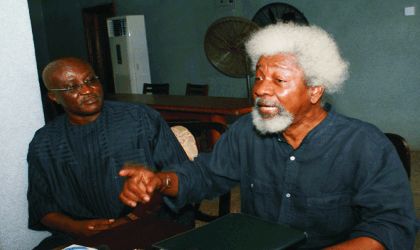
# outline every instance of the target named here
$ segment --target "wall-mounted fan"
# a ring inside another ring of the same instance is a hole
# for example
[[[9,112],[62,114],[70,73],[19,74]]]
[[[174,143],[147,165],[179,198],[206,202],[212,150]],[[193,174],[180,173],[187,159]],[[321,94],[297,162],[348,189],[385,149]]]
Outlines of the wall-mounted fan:
[[[276,23],[281,22],[285,23],[289,22],[293,22],[297,24],[304,25],[309,25],[309,24],[303,13],[294,7],[288,4],[282,3],[272,3],[263,7],[257,11],[252,20],[261,27],[263,27],[267,25]]]
[[[224,17],[217,20],[210,25],[205,35],[204,44],[205,53],[211,64],[222,73],[232,77],[240,78],[247,77],[247,86],[248,98],[250,94],[250,88],[249,77],[251,73],[251,63],[245,51],[245,42],[251,34],[259,28],[259,26],[253,22],[244,18],[231,16],[233,17]]]

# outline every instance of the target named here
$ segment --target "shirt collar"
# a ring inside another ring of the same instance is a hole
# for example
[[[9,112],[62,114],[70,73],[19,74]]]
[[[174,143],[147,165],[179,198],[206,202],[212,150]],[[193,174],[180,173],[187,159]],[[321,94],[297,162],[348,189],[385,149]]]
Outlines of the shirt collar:
[[[309,143],[309,141],[319,136],[322,136],[329,126],[330,125],[333,118],[337,114],[335,110],[330,103],[325,103],[323,107],[328,113],[326,117],[314,128],[308,133],[302,142],[300,146],[304,144]],[[278,141],[283,142],[287,142],[282,133],[278,133]]]

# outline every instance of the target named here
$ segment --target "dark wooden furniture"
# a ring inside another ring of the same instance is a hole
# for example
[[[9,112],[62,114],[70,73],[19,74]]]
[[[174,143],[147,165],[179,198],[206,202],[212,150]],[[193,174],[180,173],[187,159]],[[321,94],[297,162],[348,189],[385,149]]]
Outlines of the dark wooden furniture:
[[[208,84],[202,85],[187,83],[186,91],[186,95],[204,96],[208,96],[208,92],[209,88]],[[211,135],[211,131],[207,130],[206,132],[199,135],[194,135],[198,146],[200,148],[202,143],[206,143],[207,145],[211,144],[211,139],[212,141]]]
[[[169,83],[159,83],[161,84],[155,83],[157,84],[151,83],[144,83],[143,88],[143,94],[145,94],[150,93],[156,95],[169,95]]]
[[[199,85],[195,84],[187,83],[186,91],[186,95],[193,95],[204,96],[208,96],[209,86],[208,84],[203,85]]]
[[[251,112],[253,107],[253,99],[249,98],[218,97],[200,96],[172,95],[156,95],[134,94],[106,94],[105,99],[110,100],[128,102],[140,102],[146,104],[160,112],[165,120],[174,119],[186,119],[190,120],[197,119],[206,122],[218,122],[226,125],[226,115],[232,115],[234,116],[246,114]],[[215,131],[212,135],[213,144],[217,140],[219,133]]]
[[[153,244],[176,235],[187,231],[193,229],[193,227],[158,218],[151,216],[146,216],[134,221],[128,222],[116,227],[82,239],[79,239],[71,244],[75,244],[89,247],[93,247],[103,245],[107,246],[112,250],[131,250],[136,249],[153,250],[152,246]],[[69,246],[63,246],[61,249]]]
[[[116,16],[116,12],[115,3],[111,3],[107,4],[99,5],[82,9],[85,37],[89,61],[94,71],[99,77],[104,92],[111,93],[115,93],[115,87],[114,83],[113,70],[109,40],[107,22],[107,18],[114,17]]]
[[[140,102],[146,104],[160,112],[165,119],[197,119],[208,122],[219,122],[226,125],[225,115],[234,115],[234,116],[246,114],[251,112],[253,107],[253,99],[249,98],[220,97],[173,95],[156,95],[134,94],[116,93],[118,94],[106,94],[104,99],[109,100],[127,102]]]
[[[391,133],[384,133],[393,144],[396,149],[398,154],[407,173],[409,180],[410,178],[411,172],[410,151],[409,146],[407,142],[404,138],[399,135]]]
[[[197,120],[168,120],[167,122],[170,127],[175,126],[182,126],[188,129],[193,135],[196,139],[197,147],[199,153],[204,151],[208,152],[213,149],[214,144],[206,145],[205,149],[197,138],[201,135],[211,131],[211,130],[215,130],[221,134],[227,131],[227,127],[223,124],[216,122],[204,122]],[[218,216],[214,216],[206,214],[200,211],[200,204],[194,204],[195,216],[196,220],[198,220],[206,222],[210,222],[214,220],[230,213],[231,191],[219,197],[219,211]]]

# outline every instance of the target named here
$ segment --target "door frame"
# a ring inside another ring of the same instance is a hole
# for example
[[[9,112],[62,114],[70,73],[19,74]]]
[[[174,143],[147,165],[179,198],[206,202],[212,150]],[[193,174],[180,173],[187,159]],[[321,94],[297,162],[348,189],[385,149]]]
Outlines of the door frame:
[[[113,2],[108,4],[100,5],[82,9],[83,20],[89,61],[102,84],[105,93],[115,93],[114,79],[113,79],[111,55],[110,52],[106,18],[112,17],[116,17],[115,3]]]

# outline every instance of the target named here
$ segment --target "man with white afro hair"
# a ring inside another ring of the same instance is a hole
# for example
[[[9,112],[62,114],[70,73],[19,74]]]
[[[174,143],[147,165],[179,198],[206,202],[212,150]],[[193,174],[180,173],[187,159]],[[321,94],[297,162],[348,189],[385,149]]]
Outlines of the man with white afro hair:
[[[348,68],[348,63],[341,58],[339,50],[333,38],[323,30],[316,26],[302,26],[291,24],[282,24],[278,25],[270,25],[253,35],[246,45],[247,51],[251,58],[253,63],[253,69],[262,55],[274,55],[281,52],[295,55],[298,65],[305,73],[305,79],[308,86],[323,86],[327,92],[332,93],[338,91],[341,86],[347,78]]]
[[[240,118],[218,140],[212,152],[200,154],[193,161],[171,166],[170,172],[154,174],[142,168],[121,170],[120,175],[128,178],[119,197],[126,205],[135,206],[137,202],[147,203],[155,191],[165,195],[165,201],[175,212],[185,204],[200,202],[205,199],[212,200],[240,184],[241,192],[241,212],[307,232],[308,237],[306,242],[297,249],[356,249],[373,250],[386,249],[390,250],[413,249],[416,236],[420,226],[414,210],[412,192],[405,170],[393,145],[379,129],[371,124],[339,114],[329,104],[321,105],[321,99],[324,91],[335,92],[346,78],[348,64],[343,60],[332,37],[318,27],[307,27],[290,24],[275,24],[261,29],[252,35],[246,46],[255,66],[255,82],[253,90],[255,105],[253,112]]]

